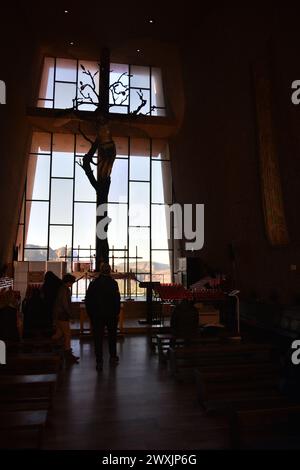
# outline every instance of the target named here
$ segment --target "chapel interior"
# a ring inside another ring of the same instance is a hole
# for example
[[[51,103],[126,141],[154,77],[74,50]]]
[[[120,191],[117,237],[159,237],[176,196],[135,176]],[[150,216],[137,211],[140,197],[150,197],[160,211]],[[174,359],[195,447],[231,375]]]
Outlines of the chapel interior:
[[[296,353],[300,345],[300,256],[299,190],[300,166],[300,114],[299,7],[257,6],[220,6],[205,2],[198,10],[172,2],[71,2],[67,1],[1,6],[0,58],[0,448],[58,450],[141,450],[300,449],[300,362]],[[86,293],[106,256],[120,291],[121,303],[117,334],[118,366],[109,365],[105,336],[103,371],[95,368],[93,330],[85,304]],[[61,342],[53,340],[51,332],[43,330],[44,307],[32,318],[28,304],[42,288],[46,271],[52,271],[60,280],[68,272],[76,279],[71,288],[71,346],[80,362],[68,364]],[[102,201],[104,180],[110,180],[107,204],[109,252],[98,236],[101,218],[96,209]],[[191,309],[198,314],[192,333],[174,329],[174,314],[189,315]],[[89,162],[96,183],[93,188],[85,162],[94,145]]]

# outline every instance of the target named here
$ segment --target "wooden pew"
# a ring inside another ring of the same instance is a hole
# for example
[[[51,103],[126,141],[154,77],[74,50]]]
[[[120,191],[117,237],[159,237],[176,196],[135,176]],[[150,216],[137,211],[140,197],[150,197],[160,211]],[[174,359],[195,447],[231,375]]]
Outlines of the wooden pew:
[[[276,447],[274,438],[279,438],[279,443],[289,441],[291,431],[297,430],[300,416],[300,403],[291,402],[279,392],[279,366],[271,363],[256,363],[252,364],[202,367],[196,370],[198,399],[203,407],[207,412],[220,412],[228,417],[230,434],[230,447],[235,448],[241,448],[250,440],[260,446],[269,445]]]
[[[245,364],[238,366],[223,365],[221,370],[213,367],[209,370],[202,368],[195,370],[198,400],[206,411],[224,410],[231,409],[241,403],[253,400],[268,398],[280,398],[279,388],[278,390],[279,379],[278,368],[271,363],[256,363],[252,364]]]
[[[193,370],[197,368],[205,366],[241,365],[249,363],[266,362],[270,361],[272,353],[270,345],[238,343],[216,342],[209,344],[205,344],[196,346],[179,348],[170,348],[170,367],[172,375],[177,379],[194,378]]]
[[[219,412],[228,417],[229,424],[230,448],[242,448],[249,439],[262,448],[266,445],[276,446],[274,438],[278,438],[281,444],[286,437],[289,441],[290,430],[297,430],[298,420],[300,416],[300,403],[290,403],[279,391],[279,367],[271,363],[257,363],[255,364],[244,364],[240,366],[228,366],[204,368],[200,368],[196,371],[198,399],[203,407],[207,412]]]
[[[1,447],[5,448],[10,447],[10,443],[6,438],[10,435],[13,440],[18,438],[21,446],[25,445],[26,440],[30,435],[29,431],[37,431],[37,441],[35,440],[34,447],[41,447],[42,431],[46,423],[47,411],[52,406],[52,402],[56,387],[58,375],[60,371],[62,359],[59,355],[51,353],[43,354],[36,353],[34,354],[16,354],[7,358],[7,365],[1,366],[0,381],[0,421],[7,418],[7,422],[0,427],[1,443]],[[23,433],[23,439],[19,434]]]
[[[148,335],[148,345],[152,353],[155,353],[157,349],[157,336],[160,335],[169,335],[171,330],[169,326],[155,326],[156,325],[152,326],[151,331]]]
[[[2,373],[4,375],[11,374],[15,375],[20,374],[50,374],[52,373],[59,374],[61,370],[62,366],[62,358],[58,355],[54,353],[40,354],[36,353],[34,354],[20,354],[8,355],[7,360],[7,364],[1,366],[0,373],[0,377]]]
[[[0,374],[0,401],[7,397],[9,399],[16,397],[26,398],[26,395],[32,397],[43,397],[53,399],[57,381],[57,374],[37,374],[23,375],[19,374],[17,375],[7,374],[9,375]]]
[[[57,374],[30,374],[25,375],[19,374],[15,375],[2,373],[0,376],[0,411],[18,411],[47,410],[52,408],[53,400],[57,382]]]
[[[184,340],[182,339],[177,338],[175,339],[173,335],[170,333],[168,334],[158,334],[156,337],[156,341],[158,354],[159,362],[162,363],[166,363],[168,359],[168,354],[171,342],[176,340],[177,346],[182,345],[184,345]]]
[[[23,400],[13,399],[9,401],[0,401],[0,412],[5,411],[3,412],[12,411],[26,411],[43,410],[47,410],[51,409],[51,404],[48,398],[43,400],[42,398],[34,400],[29,398],[30,399],[21,399]]]
[[[54,389],[53,386],[57,380],[57,374],[46,374],[16,375],[8,375],[0,374],[0,387],[15,386],[21,386],[41,384],[46,384],[50,386],[50,390],[52,393]]]
[[[17,433],[24,430],[26,431],[33,430],[37,432],[37,439],[34,446],[41,449],[42,443],[43,433],[47,420],[48,410],[36,410],[34,411],[0,411],[0,448],[7,448],[11,447],[11,443],[14,444],[17,437]]]
[[[43,338],[39,339],[23,339],[18,342],[13,342],[11,341],[7,342],[7,349],[8,353],[14,354],[19,353],[55,353],[59,355],[63,355],[63,342],[54,341],[50,338]]]
[[[223,340],[223,338],[213,336],[211,337],[207,336],[207,337],[200,334],[188,339],[176,337],[170,333],[168,334],[159,334],[156,336],[157,342],[157,348],[158,352],[159,362],[165,364],[169,358],[169,353],[170,347],[175,348],[180,347],[184,347],[187,341],[188,341],[190,345],[196,345],[216,343]]]
[[[271,355],[264,357],[265,361],[259,360],[259,353],[252,356],[253,362],[249,362],[251,355],[244,355],[247,350],[251,352],[252,346],[248,350],[244,348],[241,352],[245,360],[241,362],[232,360],[233,356],[229,353],[230,361],[220,359],[217,354],[218,361],[208,361],[194,371],[197,385],[198,398],[204,409],[208,412],[220,412],[229,418],[230,444],[232,448],[241,448],[250,436],[261,447],[267,442],[276,449],[273,431],[277,431],[275,437],[279,439],[278,443],[287,438],[288,446],[291,432],[297,430],[297,424],[300,417],[300,403],[292,403],[280,393],[279,385],[280,373],[280,365],[270,361]],[[264,347],[260,345],[258,350],[264,354]],[[228,349],[223,356],[227,358]],[[259,440],[257,438],[259,433],[261,433]]]
[[[232,449],[239,449],[250,445],[261,448],[278,448],[278,446],[285,446],[299,449],[299,433],[300,403],[289,403],[286,399],[282,398],[275,401],[267,400],[263,403],[255,402],[245,404],[242,408],[234,410],[230,417],[230,441]],[[296,433],[296,441],[292,440]]]
[[[205,364],[198,368],[194,369],[195,376],[202,373],[221,373],[226,371],[242,375],[247,369],[247,373],[252,376],[258,369],[258,371],[262,370],[263,372],[267,367],[275,373],[279,373],[280,365],[269,361],[253,361],[255,362],[250,362],[239,364],[240,363],[234,364],[236,363],[220,364],[217,363],[213,364]]]

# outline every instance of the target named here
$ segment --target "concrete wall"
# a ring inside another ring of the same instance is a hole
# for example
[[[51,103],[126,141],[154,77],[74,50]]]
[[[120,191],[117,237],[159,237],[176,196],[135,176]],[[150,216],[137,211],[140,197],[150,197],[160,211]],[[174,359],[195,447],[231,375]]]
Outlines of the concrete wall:
[[[172,144],[173,168],[176,196],[179,202],[205,203],[205,247],[199,254],[211,265],[226,272],[232,272],[228,246],[232,240],[236,248],[238,283],[246,297],[255,292],[259,297],[268,298],[275,290],[281,300],[288,301],[300,290],[300,251],[299,247],[300,229],[298,210],[300,161],[298,157],[300,146],[299,133],[300,109],[293,106],[290,99],[291,82],[300,77],[300,64],[297,60],[297,23],[291,24],[289,12],[272,10],[259,11],[252,9],[218,9],[207,14],[199,29],[191,31],[189,36],[185,38],[182,51],[186,99],[186,114],[182,130]],[[269,58],[272,83],[273,116],[277,142],[285,208],[291,243],[286,248],[272,248],[266,239],[261,200],[254,93],[251,71],[252,64],[259,58]],[[291,272],[290,264],[298,265],[298,272]]]
[[[252,8],[211,8],[196,22],[184,25],[173,41],[181,55],[185,100],[185,118],[180,132],[171,142],[174,187],[177,201],[184,203],[205,203],[205,248],[198,254],[211,265],[226,272],[231,270],[228,246],[233,240],[236,248],[238,281],[244,295],[248,296],[254,292],[260,297],[268,298],[275,289],[281,300],[289,302],[300,290],[299,273],[290,271],[290,265],[295,263],[300,271],[300,250],[299,246],[300,228],[298,208],[300,165],[300,109],[292,105],[290,99],[290,86],[292,81],[300,78],[300,64],[297,48],[299,41],[297,14],[294,10],[258,9]],[[0,108],[0,154],[1,176],[0,195],[1,199],[0,212],[1,226],[0,257],[2,263],[10,259],[26,169],[26,151],[28,131],[25,115],[25,105],[30,103],[39,71],[39,51],[43,40],[42,33],[35,38],[30,39],[27,31],[22,43],[17,39],[1,46],[1,78],[7,82],[7,105]],[[258,58],[269,58],[272,82],[274,121],[278,150],[286,215],[291,242],[286,248],[272,248],[266,239],[261,200],[253,82],[251,78],[251,66]],[[67,36],[66,30],[55,29],[55,47],[62,53]],[[91,38],[95,50],[95,36],[85,29],[82,33],[86,45]],[[114,47],[120,39],[114,38]],[[107,31],[105,39],[109,46]]]

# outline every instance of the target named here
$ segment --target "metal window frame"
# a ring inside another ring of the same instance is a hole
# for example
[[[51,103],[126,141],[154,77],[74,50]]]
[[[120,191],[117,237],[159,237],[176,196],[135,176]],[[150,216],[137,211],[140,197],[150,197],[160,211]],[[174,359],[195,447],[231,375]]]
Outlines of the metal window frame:
[[[25,250],[47,250],[47,260],[49,260],[50,244],[50,228],[53,226],[62,226],[72,227],[71,240],[71,265],[73,266],[74,258],[74,249],[79,253],[76,258],[80,257],[80,251],[95,251],[95,247],[75,247],[74,243],[75,237],[74,225],[75,219],[75,204],[96,204],[96,200],[92,201],[84,201],[75,199],[76,185],[75,177],[76,171],[76,162],[78,158],[82,158],[84,154],[80,155],[77,152],[77,135],[73,133],[74,138],[73,157],[73,177],[55,176],[52,175],[53,169],[53,139],[54,133],[50,132],[50,152],[29,152],[29,155],[42,156],[44,155],[50,157],[49,190],[49,199],[27,199],[27,178],[26,180],[24,194],[24,221],[18,225],[23,227],[23,242],[22,259],[24,260]],[[149,229],[149,252],[150,270],[146,273],[142,273],[138,271],[138,255],[136,246],[136,273],[149,276],[151,281],[153,273],[152,264],[152,252],[163,251],[171,253],[172,257],[170,261],[170,270],[172,281],[174,277],[174,221],[171,219],[171,247],[167,249],[163,248],[152,248],[152,241],[151,237],[152,227],[152,206],[163,206],[172,204],[174,199],[173,188],[172,184],[172,191],[171,202],[153,202],[152,198],[153,162],[170,162],[170,158],[159,158],[153,157],[153,140],[149,139],[150,150],[149,154],[150,164],[148,180],[130,179],[131,151],[131,139],[128,135],[127,140],[127,156],[117,156],[116,160],[127,160],[127,202],[109,201],[108,204],[115,205],[127,205],[127,247],[114,249],[114,251],[123,251],[128,253],[126,270],[129,271],[130,267],[129,249],[130,243],[130,228],[144,228]],[[48,222],[47,247],[25,248],[25,236],[28,225],[26,218],[26,202],[43,202],[48,203]],[[72,214],[71,223],[64,224],[60,223],[51,223],[52,180],[57,179],[73,180],[72,197]],[[138,226],[129,224],[130,204],[130,183],[144,183],[149,185],[149,225],[142,225]],[[56,83],[67,83],[76,85],[76,99],[78,96],[78,81],[80,61],[76,58],[76,81],[71,81],[57,80],[57,58],[54,57],[53,93],[51,99],[39,97],[38,100],[52,102],[52,108],[54,108],[56,89]],[[149,66],[149,87],[139,87],[131,86],[131,74],[132,64],[124,64],[128,66],[128,105],[114,105],[128,108],[127,109],[130,115],[130,90],[145,90],[149,91],[150,101],[150,117],[152,114],[152,66]],[[156,107],[156,109],[168,110],[166,107]],[[124,281],[124,292],[126,286]]]
[[[26,198],[26,186],[24,193],[24,223],[19,223],[19,226],[23,226],[23,253],[22,258],[24,259],[27,250],[47,250],[47,260],[49,260],[50,246],[50,233],[51,227],[71,227],[71,256],[66,257],[70,259],[72,267],[75,259],[82,258],[88,258],[88,256],[80,256],[80,252],[87,252],[95,251],[95,247],[92,245],[88,247],[75,246],[74,242],[75,238],[75,204],[96,204],[96,201],[85,201],[75,199],[76,183],[75,179],[77,136],[74,134],[73,149],[73,177],[64,177],[52,176],[52,169],[53,147],[54,134],[50,132],[50,153],[44,154],[50,157],[49,188],[49,199],[42,199]],[[149,138],[150,152],[150,169],[150,173],[149,180],[138,180],[130,179],[131,151],[131,138],[127,137],[127,156],[119,159],[122,160],[126,159],[128,163],[127,182],[127,202],[111,201],[107,204],[116,206],[120,205],[127,206],[127,246],[123,248],[114,248],[114,251],[126,251],[129,255],[130,237],[130,229],[139,228],[149,229],[149,272],[138,274],[149,275],[151,281],[155,275],[153,272],[153,252],[167,252],[171,254],[170,265],[171,278],[174,279],[174,221],[171,220],[171,248],[153,248],[151,235],[153,222],[152,217],[152,206],[166,206],[172,203],[164,202],[153,202],[152,198],[153,162],[168,162],[170,165],[170,159],[158,159],[152,156],[153,140]],[[43,247],[30,248],[26,248],[25,243],[25,234],[27,226],[26,215],[26,210],[27,202],[43,202],[48,204],[48,223],[47,246]],[[72,194],[72,219],[70,223],[51,223],[52,180],[56,179],[64,179],[73,181]],[[149,185],[149,225],[134,225],[130,224],[130,195],[131,183],[141,183]],[[138,272],[138,255],[136,246],[136,272]],[[130,259],[128,255],[126,268],[128,272],[130,268]],[[40,155],[38,152],[33,155]],[[172,192],[172,202],[173,200],[173,190]],[[74,255],[75,250],[78,255]],[[136,288],[136,297],[137,295],[137,286]],[[124,292],[126,290],[124,285]]]

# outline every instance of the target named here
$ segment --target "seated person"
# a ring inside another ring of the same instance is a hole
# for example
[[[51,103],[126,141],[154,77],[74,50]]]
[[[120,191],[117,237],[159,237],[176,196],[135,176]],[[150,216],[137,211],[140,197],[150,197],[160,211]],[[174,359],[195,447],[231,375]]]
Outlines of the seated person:
[[[191,301],[186,300],[182,300],[175,308],[173,311],[170,322],[171,332],[175,338],[183,338],[188,341],[197,334],[198,330],[199,320],[199,316],[198,311]]]

